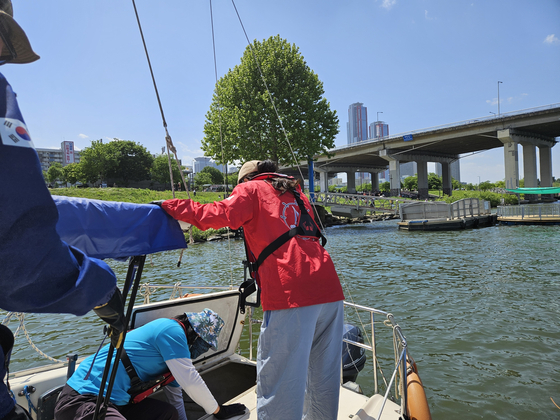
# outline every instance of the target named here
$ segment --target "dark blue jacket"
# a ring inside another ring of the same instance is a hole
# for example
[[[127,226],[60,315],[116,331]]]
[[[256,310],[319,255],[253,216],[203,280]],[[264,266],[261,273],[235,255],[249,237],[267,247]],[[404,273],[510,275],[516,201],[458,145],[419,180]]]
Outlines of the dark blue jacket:
[[[40,163],[17,103],[16,97],[4,76],[0,75],[0,308],[9,311],[45,313],[69,313],[82,316],[94,307],[107,302],[116,288],[116,277],[107,264],[100,260],[87,257],[84,253],[62,241],[56,230],[58,211],[43,179]]]

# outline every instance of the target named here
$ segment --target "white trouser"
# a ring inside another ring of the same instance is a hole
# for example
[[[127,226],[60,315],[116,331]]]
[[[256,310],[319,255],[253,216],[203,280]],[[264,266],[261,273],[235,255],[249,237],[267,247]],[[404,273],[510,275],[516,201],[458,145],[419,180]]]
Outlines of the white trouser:
[[[343,333],[343,301],[337,301],[332,303],[264,312],[258,346],[257,367],[257,411],[259,420],[333,420],[337,418],[341,375],[342,337]]]

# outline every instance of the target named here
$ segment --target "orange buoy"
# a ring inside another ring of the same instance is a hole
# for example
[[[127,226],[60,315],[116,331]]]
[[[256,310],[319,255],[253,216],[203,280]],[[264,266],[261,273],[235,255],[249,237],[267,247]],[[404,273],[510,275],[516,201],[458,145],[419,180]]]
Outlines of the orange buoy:
[[[409,362],[407,364],[407,410],[410,420],[430,420],[432,419],[425,392],[422,382],[418,374],[418,370],[415,361]]]

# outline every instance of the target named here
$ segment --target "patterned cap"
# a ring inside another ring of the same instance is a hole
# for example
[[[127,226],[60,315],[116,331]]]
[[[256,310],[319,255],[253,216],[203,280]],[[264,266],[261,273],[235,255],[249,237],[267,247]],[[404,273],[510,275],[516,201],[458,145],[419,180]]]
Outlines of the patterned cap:
[[[194,331],[207,343],[215,350],[217,346],[217,339],[224,325],[224,321],[217,313],[210,309],[206,308],[199,313],[193,312],[186,312],[185,314],[189,321]]]

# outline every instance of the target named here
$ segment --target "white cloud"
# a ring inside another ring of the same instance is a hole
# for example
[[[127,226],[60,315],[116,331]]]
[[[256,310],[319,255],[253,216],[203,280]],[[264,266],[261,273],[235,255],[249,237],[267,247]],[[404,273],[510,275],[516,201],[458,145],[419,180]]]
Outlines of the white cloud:
[[[428,20],[433,20],[436,18],[433,18],[428,15],[428,12],[429,11],[425,10],[425,19]]]
[[[78,137],[82,138],[80,139],[86,139],[90,137],[84,134],[79,134]]]
[[[560,39],[559,39],[554,35],[556,34],[550,34],[545,38],[544,43],[547,44],[553,45],[554,44],[560,44]]]
[[[396,3],[396,0],[383,0],[381,6],[386,9],[388,10],[392,8]]]
[[[521,102],[528,96],[530,96],[526,93],[523,93],[517,96],[512,96],[504,98],[500,98],[500,104],[503,105],[504,103],[509,104],[515,104]],[[495,106],[499,103],[497,97],[485,101],[488,105]]]

